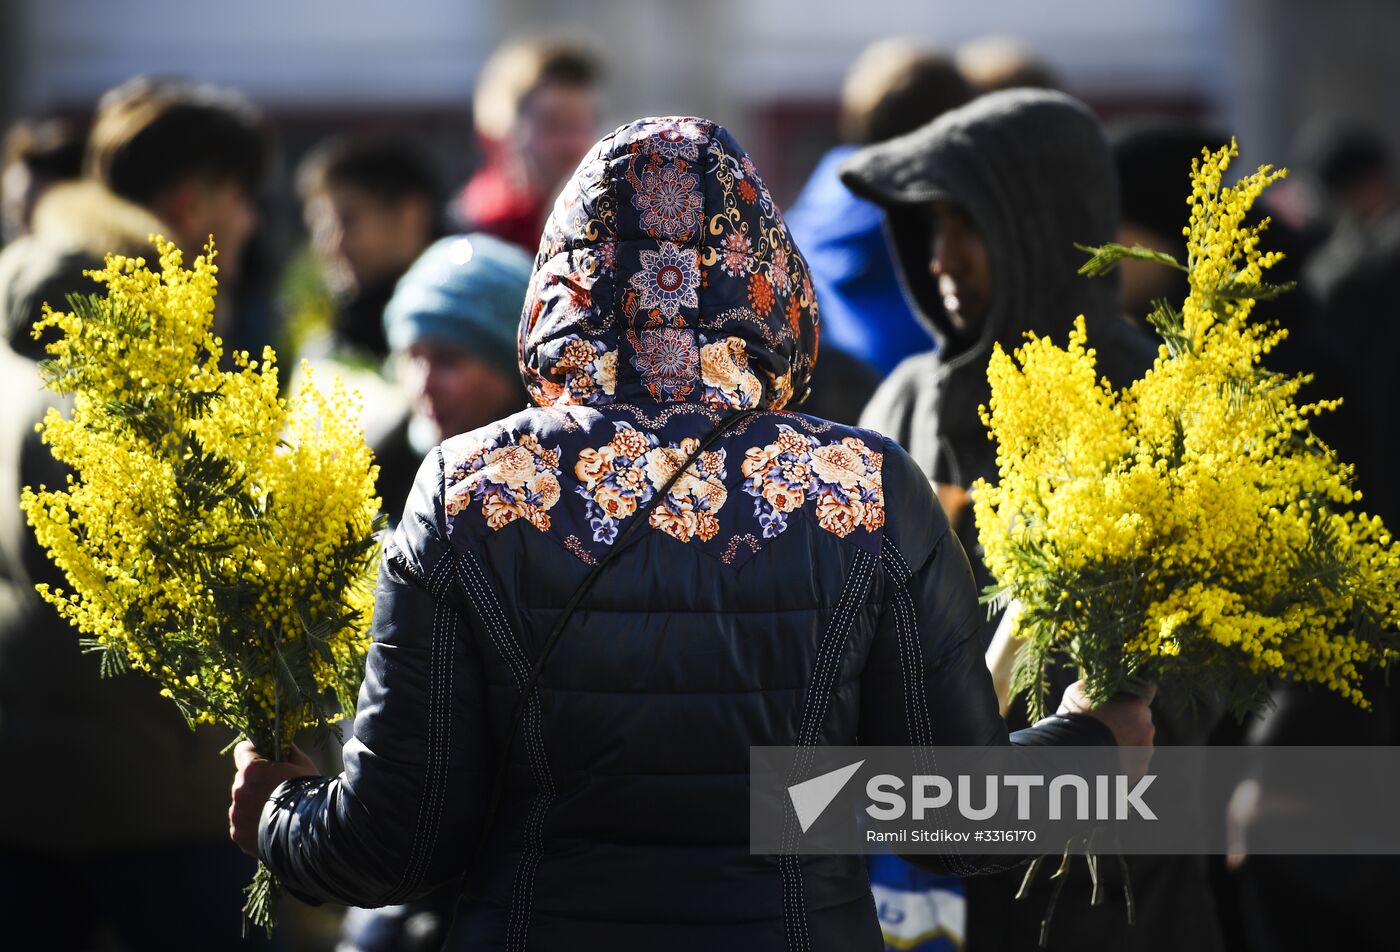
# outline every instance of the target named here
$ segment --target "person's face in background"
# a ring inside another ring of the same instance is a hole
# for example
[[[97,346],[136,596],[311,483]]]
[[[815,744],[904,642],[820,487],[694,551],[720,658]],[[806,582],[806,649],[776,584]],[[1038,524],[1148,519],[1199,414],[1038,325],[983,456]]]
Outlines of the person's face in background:
[[[598,93],[593,87],[546,83],[533,91],[523,102],[513,130],[513,149],[532,188],[540,194],[552,194],[561,187],[596,140],[599,117]]]
[[[990,307],[992,288],[989,256],[979,231],[964,211],[952,203],[938,202],[933,205],[930,270],[936,282],[950,323],[961,336],[970,340],[978,337]]]
[[[241,182],[234,180],[215,181],[196,179],[175,186],[158,198],[151,211],[172,230],[171,237],[189,257],[199,253],[212,234],[214,238],[221,283],[238,277],[243,251],[257,224],[257,211],[253,198]]]
[[[503,417],[520,408],[520,383],[506,375],[494,364],[457,344],[441,340],[425,339],[414,343],[398,356],[399,378],[410,401],[414,414],[430,421],[438,431],[439,439],[471,431]]]
[[[331,273],[333,285],[357,289],[397,279],[428,245],[432,237],[432,211],[426,198],[412,196],[396,201],[385,201],[365,190],[348,184],[332,184],[310,197],[305,208],[305,218],[315,252]]]

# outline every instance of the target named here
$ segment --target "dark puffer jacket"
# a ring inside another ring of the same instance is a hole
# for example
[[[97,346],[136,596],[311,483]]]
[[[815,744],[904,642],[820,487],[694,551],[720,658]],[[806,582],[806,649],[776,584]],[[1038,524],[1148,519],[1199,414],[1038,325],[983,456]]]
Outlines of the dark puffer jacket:
[[[343,775],[283,784],[263,812],[260,853],[291,889],[304,896],[366,906],[400,902],[467,874],[456,934],[472,949],[879,949],[882,943],[862,858],[749,855],[747,762],[751,745],[929,743],[979,745],[1009,742],[975,636],[981,614],[966,560],[916,465],[884,437],[781,410],[806,384],[816,351],[817,313],[804,264],[746,155],[723,129],[700,119],[646,119],[622,127],[597,145],[554,207],[520,325],[522,366],[538,407],[445,443],[425,460],[381,572],[371,655]],[[513,739],[504,805],[487,843],[476,842],[519,687],[578,583],[707,433],[740,409],[757,409],[699,457],[588,596],[554,651]],[[1017,740],[1102,743],[1107,731],[1090,718],[1055,718]]]

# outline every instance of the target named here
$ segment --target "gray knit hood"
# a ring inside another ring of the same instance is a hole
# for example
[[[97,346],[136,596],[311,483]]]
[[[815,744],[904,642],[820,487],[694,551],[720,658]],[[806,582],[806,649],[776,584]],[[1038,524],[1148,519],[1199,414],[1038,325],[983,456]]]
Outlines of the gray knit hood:
[[[966,485],[979,476],[994,475],[993,451],[976,411],[990,396],[985,373],[993,342],[1015,347],[1030,329],[1063,343],[1076,316],[1084,313],[1092,342],[1100,349],[1101,371],[1124,383],[1151,360],[1151,342],[1128,335],[1119,310],[1117,277],[1087,279],[1076,273],[1085,256],[1074,247],[1114,241],[1119,217],[1117,180],[1112,155],[1101,124],[1081,102],[1059,92],[1024,89],[988,94],[904,137],[861,150],[842,166],[841,178],[852,191],[884,208],[888,231],[908,297],[939,340],[939,356],[909,386],[938,391],[901,402],[902,411],[918,418],[879,422],[909,447],[932,479]],[[929,271],[932,202],[945,200],[962,208],[979,230],[989,253],[992,287],[988,314],[977,339],[956,336],[940,303],[937,283]]]

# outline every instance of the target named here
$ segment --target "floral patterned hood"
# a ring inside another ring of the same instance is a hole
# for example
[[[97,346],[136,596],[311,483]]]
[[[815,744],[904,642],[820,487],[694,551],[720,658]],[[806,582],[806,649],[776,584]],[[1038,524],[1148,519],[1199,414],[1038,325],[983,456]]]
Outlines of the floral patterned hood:
[[[530,526],[588,564],[601,557],[643,511],[654,530],[734,566],[803,523],[871,552],[879,552],[884,524],[883,437],[782,409],[807,388],[817,351],[818,315],[808,271],[752,162],[724,129],[700,118],[641,119],[620,128],[593,147],[557,201],[542,237],[520,325],[519,350],[522,374],[538,407],[442,444],[444,507],[449,536],[461,545],[484,543],[509,527]],[[658,503],[656,497],[728,410],[763,410],[738,423],[689,466]]]
[[[546,224],[521,319],[519,345],[521,370],[534,401],[542,406],[572,405],[701,403],[720,408],[780,408],[805,393],[818,349],[818,313],[808,269],[750,158],[725,129],[707,120],[689,117],[644,118],[622,126],[593,147],[562,192]]]

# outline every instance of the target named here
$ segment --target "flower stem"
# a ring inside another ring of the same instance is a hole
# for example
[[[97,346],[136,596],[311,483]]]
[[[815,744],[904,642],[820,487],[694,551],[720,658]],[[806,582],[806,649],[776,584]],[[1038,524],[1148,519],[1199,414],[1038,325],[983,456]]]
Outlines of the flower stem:
[[[1125,675],[1119,683],[1119,691],[1141,698],[1146,698],[1152,696],[1157,684],[1152,680],[1135,675]]]
[[[245,903],[242,911],[244,919],[243,934],[246,939],[249,925],[263,928],[270,937],[276,923],[276,910],[281,889],[277,878],[267,866],[260,861],[252,881],[245,889]]]

